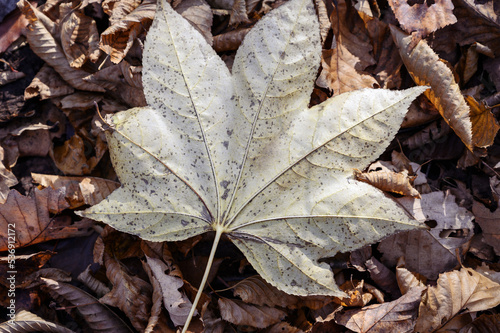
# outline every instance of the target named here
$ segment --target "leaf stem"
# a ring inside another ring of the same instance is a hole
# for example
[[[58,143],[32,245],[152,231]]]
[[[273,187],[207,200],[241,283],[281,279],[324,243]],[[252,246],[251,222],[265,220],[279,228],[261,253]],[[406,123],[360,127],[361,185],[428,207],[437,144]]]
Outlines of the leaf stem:
[[[217,247],[221,237],[225,230],[225,228],[217,224],[214,228],[216,232],[212,247],[205,270],[203,277],[189,313],[183,328],[182,333],[186,333],[191,320],[196,310],[196,307],[200,299],[206,283],[209,275]]]

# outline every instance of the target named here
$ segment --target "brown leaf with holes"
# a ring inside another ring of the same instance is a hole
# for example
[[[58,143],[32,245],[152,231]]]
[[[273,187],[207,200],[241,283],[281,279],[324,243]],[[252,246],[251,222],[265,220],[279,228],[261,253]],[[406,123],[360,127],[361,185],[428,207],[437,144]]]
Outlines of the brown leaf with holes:
[[[52,33],[55,29],[54,23],[42,13],[36,9],[26,0],[21,0],[18,4],[21,9],[30,22],[26,36],[32,50],[36,54],[57,71],[65,81],[69,83],[72,87],[83,90],[92,91],[99,91],[103,93],[104,89],[96,85],[83,81],[83,78],[90,74],[80,69],[73,68],[70,66],[62,49]]]
[[[236,325],[246,325],[258,328],[265,328],[271,325],[279,322],[285,318],[286,312],[278,309],[265,306],[250,305],[238,300],[232,300],[225,298],[220,298],[218,302],[222,319]]]
[[[122,310],[137,330],[142,331],[146,328],[150,314],[152,303],[152,293],[153,289],[150,284],[138,277],[130,274],[122,263],[116,259],[112,257],[106,252],[104,252],[104,263],[106,267],[106,275],[113,286],[112,290],[98,300],[102,303],[117,307]]]
[[[99,35],[97,29],[96,22],[91,18],[85,15],[83,9],[74,9],[72,3],[65,3],[60,5],[62,21],[60,24],[61,45],[68,61],[71,67],[77,68],[81,68],[87,60],[95,63],[98,59],[101,52],[99,48]]]
[[[435,31],[448,25],[456,23],[457,20],[453,13],[454,6],[451,0],[436,0],[430,5],[425,1],[422,3],[414,3],[410,5],[408,0],[388,0],[389,4],[393,10],[396,17],[404,30],[418,39],[424,38]]]
[[[426,288],[422,287],[414,287],[404,295],[394,301],[381,304],[367,306],[358,310],[349,310],[342,314],[337,315],[335,321],[353,331],[358,332],[382,333],[387,332],[412,332],[416,322],[417,312],[421,297],[422,291]]]
[[[332,13],[330,17],[331,22],[334,32],[339,27],[340,31],[336,32],[335,37],[336,37],[331,49],[322,51],[322,70],[316,82],[318,86],[332,90],[334,95],[363,88],[372,88],[378,86],[377,80],[366,72],[367,67],[374,65],[376,63],[371,54],[372,48],[368,34],[364,26],[363,22],[356,13],[349,13],[344,2],[339,2],[338,11],[339,19],[337,19],[337,12]],[[355,27],[353,30],[351,26]]]
[[[86,205],[94,205],[100,202],[121,185],[117,182],[95,177],[72,177],[40,174],[32,173],[33,181],[45,187],[49,187],[56,189],[64,190],[65,198],[68,202],[71,209],[77,208]]]
[[[465,96],[465,99],[470,108],[470,114],[472,125],[473,143],[475,147],[485,148],[492,145],[500,127],[500,126],[491,111],[491,108],[486,106],[483,102],[478,102],[473,96]]]
[[[120,62],[127,54],[136,38],[141,34],[146,32],[150,25],[154,17],[156,6],[156,0],[146,0],[121,19],[113,21],[111,26],[106,29],[101,35],[100,48],[110,56],[112,62],[116,64]]]
[[[63,215],[59,216],[51,217],[50,214],[57,214],[61,212],[69,206],[64,197],[63,191],[50,189],[41,190],[35,189],[31,197],[24,196],[15,190],[11,190],[5,202],[0,205],[0,245],[0,251],[5,251],[8,247],[8,236],[14,237],[16,248],[22,247],[43,242],[54,239],[58,239],[88,235],[93,222],[87,219],[78,222],[72,223],[71,218]]]
[[[446,273],[440,275],[435,287],[429,287],[422,297],[422,301],[419,308],[419,314],[415,328],[417,332],[433,332],[444,326],[459,314],[480,311],[495,307],[500,304],[500,285],[475,271],[472,268],[464,268]]]
[[[407,69],[417,85],[432,87],[424,92],[425,96],[429,99],[438,110],[447,123],[452,128],[469,150],[473,150],[472,131],[472,126],[469,114],[470,110],[463,96],[452,72],[448,67],[428,45],[423,39],[412,50],[410,47],[412,37],[394,27],[390,27],[395,41],[400,49],[400,54]]]

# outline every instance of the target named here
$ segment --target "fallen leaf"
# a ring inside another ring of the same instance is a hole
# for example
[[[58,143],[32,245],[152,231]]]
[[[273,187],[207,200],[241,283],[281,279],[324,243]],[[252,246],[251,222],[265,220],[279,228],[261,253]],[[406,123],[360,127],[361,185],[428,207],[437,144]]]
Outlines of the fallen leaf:
[[[100,304],[97,299],[78,288],[70,284],[65,283],[42,277],[41,279],[51,291],[55,295],[59,295],[61,299],[66,301],[73,305],[76,310],[82,315],[89,327],[95,331],[112,331],[118,333],[126,332],[128,333],[133,332],[113,311],[103,304]]]
[[[500,333],[500,314],[482,314],[471,323],[463,327],[458,333],[464,333],[468,332],[473,333],[481,333],[479,332],[488,333]]]
[[[70,177],[51,175],[47,175],[32,173],[33,181],[45,187],[50,187],[54,189],[64,190],[66,200],[69,202],[69,208],[74,209],[86,205],[94,205],[100,202],[117,188],[119,187],[119,183],[110,180],[94,177]]]
[[[250,305],[238,300],[232,300],[225,298],[220,298],[218,301],[220,312],[222,319],[236,325],[246,325],[258,328],[265,328],[271,325],[279,322],[285,318],[286,314],[284,311],[274,308],[263,306]]]
[[[423,129],[403,141],[403,145],[408,147],[411,150],[417,149],[420,147],[436,142],[440,142],[444,141],[444,138],[448,135],[450,131],[450,127],[442,120],[433,122],[429,125]]]
[[[104,283],[99,280],[92,275],[90,269],[91,265],[89,265],[85,270],[78,275],[77,280],[81,282],[82,283],[94,293],[97,297],[101,297],[110,292],[111,291],[109,287]]]
[[[66,140],[62,146],[57,146],[50,150],[50,155],[58,169],[67,174],[79,175],[90,174],[97,164],[99,160],[94,156],[87,158],[86,153],[87,148],[84,141],[79,135],[75,134],[70,139]]]
[[[205,38],[206,42],[210,45],[213,43],[213,39],[211,31],[213,18],[211,9],[205,0],[182,0],[174,9],[180,14],[196,28]],[[244,0],[236,0],[240,3],[242,3],[246,15],[246,9],[244,5]]]
[[[116,259],[111,257],[108,253],[104,252],[104,263],[106,267],[106,275],[113,286],[111,291],[99,299],[100,303],[106,304],[117,307],[122,310],[137,330],[142,331],[146,328],[150,314],[152,302],[152,286],[147,282],[136,276],[129,274],[123,264]]]
[[[28,311],[24,310],[19,310],[15,315],[13,320],[6,321],[0,325],[0,331],[9,332],[22,332],[39,331],[48,332],[69,333],[73,333],[75,332],[61,325],[58,325],[49,321],[47,321],[40,317]]]
[[[0,204],[3,204],[7,199],[8,195],[10,191],[10,187],[15,186],[18,182],[17,178],[12,172],[9,167],[4,165],[3,160],[4,162],[4,150],[2,146],[0,146]]]
[[[4,53],[9,47],[11,43],[18,39],[21,35],[23,29],[27,26],[29,22],[18,10],[15,14],[12,14],[1,20],[0,27],[0,53]]]
[[[415,328],[417,332],[433,332],[444,326],[457,315],[470,312],[482,311],[496,306],[500,304],[500,285],[469,268],[464,267],[459,271],[454,271],[446,273],[440,275],[436,287],[429,287],[426,292],[422,297],[422,301],[419,308],[419,314]]]
[[[146,94],[151,106],[116,114],[113,118],[114,134],[108,136],[112,156],[123,186],[98,205],[82,213],[148,240],[181,240],[211,230],[217,230],[215,244],[225,232],[245,255],[263,278],[287,292],[301,295],[316,294],[343,295],[336,288],[330,268],[326,263],[317,264],[316,259],[361,247],[397,230],[419,227],[389,199],[373,187],[350,179],[351,167],[365,164],[383,151],[403,117],[402,112],[414,97],[426,88],[419,87],[402,92],[364,90],[332,99],[308,110],[307,106],[318,61],[319,35],[311,26],[315,20],[312,3],[294,0],[258,22],[261,26],[249,33],[235,60],[232,80],[225,65],[197,32],[165,3],[160,6],[146,43],[143,77]],[[314,201],[304,200],[312,187],[315,191]],[[178,97],[165,99],[159,96],[161,91]],[[187,30],[195,42],[185,43]],[[267,193],[281,200],[271,204]],[[257,33],[259,29],[268,31],[265,39]],[[365,115],[356,120],[349,117],[360,112]],[[186,165],[187,151],[193,162]],[[292,37],[285,39],[278,37],[284,33]],[[238,107],[232,92],[238,93]],[[184,62],[187,56],[197,62]],[[341,148],[344,139],[350,146]],[[306,31],[312,34],[308,37],[300,35]],[[345,115],[338,128],[340,114]],[[295,70],[305,74],[296,77]],[[147,193],[147,201],[139,197]],[[284,24],[278,31],[273,27]],[[168,140],[169,145],[159,144]]]
[[[410,5],[407,0],[388,0],[389,4],[394,12],[394,14],[404,30],[418,40],[423,38],[443,27],[457,22],[457,20],[453,13],[454,6],[451,0],[434,0],[429,6],[427,2],[420,3],[418,2]]]
[[[472,211],[475,217],[475,220],[479,225],[481,227],[483,236],[486,243],[492,246],[496,254],[500,256],[500,219],[499,215],[500,209],[498,208],[493,212],[482,204],[475,200],[473,201]]]
[[[213,37],[213,47],[215,51],[220,52],[229,51],[238,49],[247,33],[252,29],[249,28],[240,28],[233,30],[217,35]]]
[[[365,182],[385,191],[396,193],[405,196],[416,197],[420,197],[420,193],[412,186],[412,180],[407,171],[397,172],[385,169],[387,170],[379,170],[369,171],[364,173],[356,169],[354,173],[357,180]]]
[[[364,280],[360,281],[352,280],[353,281],[348,281],[341,285],[340,289],[346,293],[347,297],[334,298],[334,302],[343,306],[344,307],[363,307],[369,303],[373,299],[373,295],[365,291],[364,284]]]
[[[461,247],[465,247],[472,237],[474,227],[472,221],[473,215],[463,207],[459,207],[455,202],[454,196],[448,193],[438,191],[422,195],[420,200],[416,199],[398,200],[418,221],[435,221],[435,227],[428,230],[405,232],[390,236],[380,242],[378,249],[383,253],[382,261],[389,266],[395,266],[400,257],[404,256],[409,270],[423,275],[430,279],[436,279],[439,273],[452,269],[458,264],[456,250],[458,249],[462,255]]]
[[[304,333],[304,331],[298,328],[293,326],[286,322],[282,322],[272,325],[262,332],[264,333]]]
[[[67,83],[63,79],[53,68],[46,64],[45,63],[30,84],[25,90],[24,98],[27,99],[33,98],[39,96],[41,100],[68,95],[74,92],[74,88]]]
[[[6,85],[7,84],[13,82],[26,76],[23,72],[15,71],[3,71],[1,72],[0,73],[0,86]]]
[[[394,301],[381,304],[367,306],[358,310],[350,310],[340,315],[337,315],[335,321],[339,324],[346,326],[347,328],[356,332],[368,332],[372,333],[379,332],[413,332],[416,321],[418,307],[424,287],[414,287],[401,297]]]
[[[179,291],[179,290],[184,284],[183,280],[178,277],[169,275],[165,273],[169,271],[168,267],[165,263],[158,259],[146,256],[147,259],[147,263],[151,269],[153,275],[160,285],[164,304],[166,309],[169,313],[171,319],[175,326],[184,325],[192,305],[191,301],[187,297],[184,293]]]
[[[62,192],[50,189],[39,190],[35,189],[32,197],[23,196],[15,190],[11,190],[5,203],[0,205],[0,223],[2,226],[0,233],[1,237],[0,242],[0,251],[4,251],[10,248],[7,241],[9,236],[14,237],[15,241],[14,246],[17,248],[39,243],[54,239],[58,239],[88,235],[93,223],[92,221],[85,219],[79,222],[71,223],[71,219],[67,216],[62,216],[50,217],[49,213],[56,214],[69,207]]]
[[[104,0],[102,3],[102,8],[105,13],[109,15],[110,19],[111,25],[115,24],[121,20],[129,14],[134,10],[141,4],[141,0],[126,0],[122,1],[118,0]]]
[[[444,119],[459,137],[469,150],[473,150],[472,131],[472,126],[469,114],[470,110],[451,71],[448,67],[428,45],[424,40],[419,41],[417,45],[411,50],[410,47],[412,37],[391,26],[391,31],[395,41],[399,48],[402,59],[408,71],[417,85],[422,85],[431,86],[431,89],[424,92],[425,96],[429,99],[438,110]]]
[[[422,287],[422,288],[426,286],[427,279],[422,275],[410,272],[406,267],[406,263],[405,262],[404,257],[400,257],[397,264],[396,269],[396,275],[397,283],[400,289],[402,295],[406,294],[411,288],[417,287]]]
[[[479,102],[471,96],[465,96],[465,99],[470,108],[470,116],[472,124],[473,143],[475,147],[485,148],[492,145],[500,127],[500,126],[491,111],[491,108],[486,106],[483,102]]]
[[[382,289],[387,292],[391,294],[392,298],[396,298],[402,295],[401,294],[397,287],[397,283],[396,276],[393,271],[388,268],[374,257],[372,257],[365,262],[365,264],[367,269],[370,274],[371,279]]]
[[[50,31],[54,29],[54,27],[44,25],[48,23],[54,24],[45,15],[36,9],[26,0],[22,0],[18,4],[21,9],[30,22],[28,31],[26,33],[27,39],[33,52],[36,54],[59,73],[61,77],[73,87],[78,89],[90,91],[97,91],[104,92],[104,89],[96,85],[83,81],[83,78],[90,74],[82,70],[71,67],[68,62],[61,47]]]

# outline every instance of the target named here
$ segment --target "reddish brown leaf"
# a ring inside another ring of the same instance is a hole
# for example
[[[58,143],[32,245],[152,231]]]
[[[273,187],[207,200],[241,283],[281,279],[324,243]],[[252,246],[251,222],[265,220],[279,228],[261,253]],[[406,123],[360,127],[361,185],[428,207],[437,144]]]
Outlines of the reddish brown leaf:
[[[470,108],[470,114],[472,125],[473,143],[475,147],[485,148],[492,145],[500,127],[500,126],[491,111],[491,108],[487,107],[484,103],[476,101],[473,96],[465,96],[466,101]]]
[[[234,30],[221,34],[217,35],[213,37],[213,48],[218,52],[230,51],[238,49],[243,39],[250,30],[250,28],[241,28]]]

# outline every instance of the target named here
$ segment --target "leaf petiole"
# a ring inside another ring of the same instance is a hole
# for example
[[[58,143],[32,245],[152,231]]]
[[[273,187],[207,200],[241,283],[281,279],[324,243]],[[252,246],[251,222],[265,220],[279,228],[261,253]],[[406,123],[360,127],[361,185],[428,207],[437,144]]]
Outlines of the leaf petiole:
[[[217,247],[221,237],[225,230],[224,226],[216,225],[214,228],[216,232],[214,240],[212,247],[205,270],[204,274],[196,295],[194,301],[183,328],[182,333],[186,333],[197,306],[202,294],[210,272]]]

